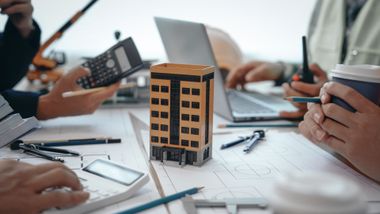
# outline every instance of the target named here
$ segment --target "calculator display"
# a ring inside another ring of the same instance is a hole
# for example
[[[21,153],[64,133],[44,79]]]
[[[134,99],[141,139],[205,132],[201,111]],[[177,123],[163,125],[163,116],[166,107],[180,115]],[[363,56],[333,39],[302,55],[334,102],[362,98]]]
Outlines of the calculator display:
[[[120,67],[122,71],[123,72],[124,72],[130,69],[131,67],[131,66],[128,59],[124,49],[123,47],[120,47],[115,50],[115,54],[118,60]]]
[[[98,159],[83,169],[83,171],[85,171],[96,175],[119,183],[128,186],[132,184],[136,181],[141,177],[143,176],[143,173],[112,163],[104,160]]]

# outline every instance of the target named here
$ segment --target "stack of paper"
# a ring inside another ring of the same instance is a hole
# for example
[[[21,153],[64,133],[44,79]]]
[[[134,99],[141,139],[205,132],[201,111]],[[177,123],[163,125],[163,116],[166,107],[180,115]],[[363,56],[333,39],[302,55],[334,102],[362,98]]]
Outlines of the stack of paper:
[[[23,119],[18,113],[10,114],[14,111],[9,105],[7,101],[0,95],[0,148],[14,141],[28,132],[38,127],[39,125],[38,120],[34,117]]]

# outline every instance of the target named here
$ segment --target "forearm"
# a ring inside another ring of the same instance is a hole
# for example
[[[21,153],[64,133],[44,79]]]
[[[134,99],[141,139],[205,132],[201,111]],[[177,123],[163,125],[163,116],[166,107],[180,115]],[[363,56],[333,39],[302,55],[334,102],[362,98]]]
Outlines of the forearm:
[[[33,25],[35,29],[29,32],[29,38],[24,38],[20,31],[8,20],[5,29],[0,42],[0,55],[1,59],[0,70],[2,75],[7,77],[7,81],[1,81],[0,87],[0,91],[13,88],[14,85],[24,77],[33,59],[39,48],[40,42],[40,36],[41,32],[37,24],[35,22]]]
[[[20,113],[23,118],[31,117],[32,116],[36,116],[40,94],[31,92],[26,92],[10,90],[6,90],[6,91],[1,92],[1,94],[8,102],[15,112]]]

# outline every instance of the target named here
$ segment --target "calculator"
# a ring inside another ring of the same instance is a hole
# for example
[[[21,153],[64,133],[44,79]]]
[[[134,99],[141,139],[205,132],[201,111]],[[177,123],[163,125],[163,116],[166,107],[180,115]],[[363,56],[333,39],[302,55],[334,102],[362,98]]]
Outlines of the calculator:
[[[82,88],[86,89],[107,86],[111,85],[143,68],[143,62],[135,45],[132,38],[130,37],[118,43],[105,52],[98,56],[82,64],[82,66],[88,68],[90,71],[90,75],[85,76],[78,79],[77,82]]]
[[[69,208],[47,210],[45,213],[52,214],[59,214],[86,213],[130,198],[134,194],[146,184],[149,182],[149,175],[145,173],[124,166],[108,160],[101,159],[97,159],[81,170],[74,170],[80,180],[84,190],[85,191],[90,193],[90,197],[85,203]],[[65,189],[60,189],[57,191],[72,191]]]

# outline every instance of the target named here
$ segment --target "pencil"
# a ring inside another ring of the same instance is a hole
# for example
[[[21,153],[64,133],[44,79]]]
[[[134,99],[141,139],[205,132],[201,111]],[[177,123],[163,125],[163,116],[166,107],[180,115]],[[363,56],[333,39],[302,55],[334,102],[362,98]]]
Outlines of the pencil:
[[[200,187],[198,188],[193,188],[180,192],[174,194],[155,200],[149,202],[132,208],[118,213],[116,214],[132,214],[144,211],[145,210],[161,205],[168,203],[172,201],[177,200],[186,196],[186,195],[190,195],[198,193],[204,187]]]
[[[218,128],[287,128],[298,127],[298,123],[283,123],[281,124],[220,124],[219,123]]]
[[[98,88],[87,89],[75,91],[72,91],[64,92],[62,95],[63,98],[67,98],[76,96],[80,96],[85,95],[91,93],[97,92],[105,89],[107,87],[96,87]],[[120,85],[119,89],[131,88],[136,87],[136,83],[126,83],[128,84],[124,84]]]
[[[321,103],[321,101],[319,97],[300,97],[292,96],[290,97],[285,97],[284,99],[292,102],[301,103]]]

